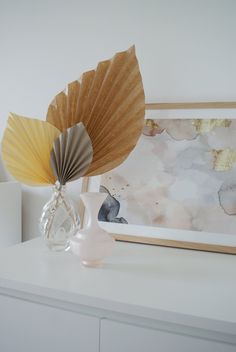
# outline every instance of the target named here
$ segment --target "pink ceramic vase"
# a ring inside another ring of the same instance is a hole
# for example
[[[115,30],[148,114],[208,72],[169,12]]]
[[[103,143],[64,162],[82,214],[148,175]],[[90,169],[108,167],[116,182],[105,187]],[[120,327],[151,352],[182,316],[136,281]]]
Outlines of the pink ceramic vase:
[[[114,239],[104,230],[100,226],[98,220],[98,214],[103,202],[106,198],[108,194],[96,192],[88,192],[80,195],[80,199],[81,198],[85,206],[88,217],[88,221],[86,226],[78,231],[74,237],[70,240],[71,249],[73,253],[79,256],[80,260],[84,266],[92,267],[96,267],[101,265],[105,257],[110,255],[114,246]]]

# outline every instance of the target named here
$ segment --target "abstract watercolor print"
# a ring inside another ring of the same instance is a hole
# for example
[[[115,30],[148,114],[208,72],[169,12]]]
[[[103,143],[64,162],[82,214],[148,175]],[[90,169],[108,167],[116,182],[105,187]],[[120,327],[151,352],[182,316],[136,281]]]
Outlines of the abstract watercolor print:
[[[121,166],[102,176],[100,191],[108,193],[108,197],[99,214],[99,219],[105,221],[161,227],[232,234],[236,234],[236,120],[202,119],[147,119],[142,135],[136,147],[129,157]]]

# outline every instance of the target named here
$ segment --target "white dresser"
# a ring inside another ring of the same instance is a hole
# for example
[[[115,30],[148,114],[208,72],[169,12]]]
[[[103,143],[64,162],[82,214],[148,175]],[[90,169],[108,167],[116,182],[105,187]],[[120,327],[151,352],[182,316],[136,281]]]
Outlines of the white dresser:
[[[102,268],[93,269],[81,267],[77,257],[69,253],[50,253],[41,239],[35,239],[0,251],[0,352],[9,352],[144,352],[236,352],[236,256],[218,254],[117,242],[113,256],[106,260]]]

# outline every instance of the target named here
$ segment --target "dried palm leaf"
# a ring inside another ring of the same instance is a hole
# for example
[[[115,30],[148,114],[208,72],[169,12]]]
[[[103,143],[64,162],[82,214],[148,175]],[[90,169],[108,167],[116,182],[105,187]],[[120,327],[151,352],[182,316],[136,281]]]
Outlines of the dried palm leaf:
[[[11,113],[9,117],[7,126],[5,130],[2,142],[2,156],[8,170],[15,178],[21,182],[31,185],[42,185],[53,184],[56,180],[50,164],[50,154],[53,146],[54,140],[58,137],[61,132],[56,127],[45,121],[23,117],[15,114]]]
[[[85,176],[97,175],[109,171],[124,161],[135,146],[143,128],[145,107],[144,94],[142,80],[137,59],[135,53],[135,48],[131,47],[129,50],[118,53],[110,60],[100,62],[95,70],[84,73],[79,81],[75,81],[69,84],[66,90],[58,94],[49,106],[47,116],[47,121],[62,131],[80,122],[84,124],[92,142],[93,150],[93,160]]]
[[[77,179],[84,175],[92,161],[93,155],[92,143],[86,130],[82,123],[79,123],[72,127],[69,128],[59,135],[59,137],[55,140],[53,145],[53,149],[51,153],[51,164],[54,174],[59,182],[63,185],[70,181],[76,180]]]

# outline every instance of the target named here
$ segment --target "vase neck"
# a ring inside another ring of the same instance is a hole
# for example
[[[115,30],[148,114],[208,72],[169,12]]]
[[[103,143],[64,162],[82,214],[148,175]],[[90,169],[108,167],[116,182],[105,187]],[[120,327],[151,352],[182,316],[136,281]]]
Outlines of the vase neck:
[[[103,203],[107,196],[108,195],[104,193],[94,192],[86,192],[88,193],[84,193],[80,196],[86,208],[88,216],[88,220],[87,227],[99,227],[98,220],[98,214],[101,207]]]
[[[54,192],[54,194],[55,194],[59,195],[63,197],[65,195],[66,189],[66,185],[62,185],[57,181],[54,186],[53,188]]]

